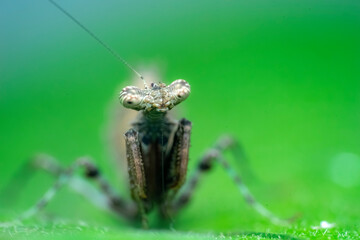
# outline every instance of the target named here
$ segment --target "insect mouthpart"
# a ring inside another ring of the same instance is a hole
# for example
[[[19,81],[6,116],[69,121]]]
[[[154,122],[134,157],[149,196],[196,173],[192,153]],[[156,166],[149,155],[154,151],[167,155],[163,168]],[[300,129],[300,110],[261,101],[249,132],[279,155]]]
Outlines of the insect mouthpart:
[[[123,88],[120,94],[119,98],[122,105],[127,108],[133,109],[138,111],[143,110],[147,112],[154,111],[163,113],[168,111],[178,104],[183,101],[189,96],[190,92],[190,86],[185,80],[179,79],[167,86],[163,83],[151,83],[150,88],[146,89],[141,89],[134,86],[130,86]]]

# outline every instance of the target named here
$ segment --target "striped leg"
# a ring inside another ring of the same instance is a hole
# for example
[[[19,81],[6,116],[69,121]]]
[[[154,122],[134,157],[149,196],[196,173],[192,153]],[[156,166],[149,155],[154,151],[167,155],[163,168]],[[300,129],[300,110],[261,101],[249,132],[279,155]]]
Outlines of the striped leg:
[[[182,192],[181,196],[177,198],[173,204],[175,211],[177,211],[187,204],[190,199],[200,179],[204,173],[211,169],[212,165],[212,160],[216,159],[215,153],[220,152],[224,152],[230,149],[234,156],[241,165],[244,162],[245,156],[241,147],[235,139],[231,137],[226,135],[219,138],[217,142],[215,143],[214,147],[210,149],[199,159],[199,163],[195,171],[192,176],[188,181],[185,186],[185,191]]]
[[[79,158],[68,168],[62,168],[51,156],[41,156],[36,158],[34,162],[36,167],[41,168],[58,177],[53,186],[49,189],[37,203],[37,204],[22,214],[19,218],[20,221],[31,217],[45,207],[53,198],[60,188],[67,184],[74,190],[88,198],[93,204],[99,207],[110,211],[129,219],[134,219],[137,213],[136,205],[126,202],[121,198],[116,196],[114,192],[106,180],[101,175],[97,167],[86,157]],[[101,194],[90,184],[82,178],[73,175],[80,168],[85,169],[85,176],[90,179],[94,180],[100,188]]]
[[[194,174],[189,181],[185,189],[179,197],[174,200],[172,207],[174,212],[176,212],[186,205],[189,201],[200,179],[203,174],[211,169],[214,161],[218,162],[224,169],[229,176],[234,182],[237,185],[240,192],[243,196],[248,204],[251,206],[259,213],[270,220],[273,224],[283,225],[288,223],[288,221],[279,218],[273,214],[257,201],[250,192],[248,188],[244,183],[241,178],[228,163],[223,155],[224,151],[233,147],[236,142],[232,139],[228,137],[225,137],[220,139],[214,147],[208,150],[200,160],[197,168]]]
[[[35,171],[39,169],[44,170],[54,176],[58,177],[63,170],[64,172],[64,168],[59,165],[54,158],[48,155],[40,154],[31,158],[23,163],[18,169],[12,177],[10,181],[0,193],[0,200],[1,200],[0,204],[4,206],[12,206],[18,197],[19,192],[20,193],[19,189],[23,188],[29,181],[35,172]]]

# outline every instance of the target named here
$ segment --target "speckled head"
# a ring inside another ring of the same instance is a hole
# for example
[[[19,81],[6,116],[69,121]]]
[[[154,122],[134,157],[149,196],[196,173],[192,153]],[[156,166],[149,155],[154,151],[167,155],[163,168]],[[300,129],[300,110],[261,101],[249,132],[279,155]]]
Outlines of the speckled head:
[[[183,101],[189,96],[190,92],[190,85],[184,80],[180,79],[176,80],[167,86],[163,83],[156,84],[152,82],[150,88],[141,89],[134,86],[130,86],[123,88],[120,94],[119,98],[122,105],[127,108],[133,109],[138,111],[142,110],[147,111],[151,111],[155,110],[158,112],[165,112],[171,109],[178,104]]]

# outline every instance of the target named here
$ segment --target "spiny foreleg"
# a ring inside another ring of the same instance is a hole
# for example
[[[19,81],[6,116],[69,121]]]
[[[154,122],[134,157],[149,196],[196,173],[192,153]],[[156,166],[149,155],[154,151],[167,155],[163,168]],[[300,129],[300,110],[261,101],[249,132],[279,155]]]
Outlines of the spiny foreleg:
[[[133,129],[131,129],[125,133],[126,151],[126,156],[128,163],[129,174],[130,182],[130,187],[132,196],[137,205],[138,209],[141,219],[143,228],[148,228],[148,222],[145,208],[143,200],[147,198],[145,190],[146,188],[146,184],[145,173],[143,163],[142,155],[139,141],[138,132]]]

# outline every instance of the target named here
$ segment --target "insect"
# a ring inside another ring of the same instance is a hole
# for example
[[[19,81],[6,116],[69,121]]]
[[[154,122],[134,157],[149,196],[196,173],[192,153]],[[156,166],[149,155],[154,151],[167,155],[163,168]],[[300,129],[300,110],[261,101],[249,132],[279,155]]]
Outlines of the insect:
[[[103,201],[98,203],[92,195],[88,193],[86,187],[76,189],[98,205],[104,206],[112,212],[133,222],[140,222],[143,228],[148,228],[147,214],[157,208],[162,219],[171,219],[189,202],[202,174],[210,171],[215,163],[219,163],[233,180],[246,200],[254,209],[274,223],[285,223],[286,221],[278,218],[256,201],[240,177],[230,166],[223,155],[224,151],[232,151],[238,159],[241,149],[236,140],[228,136],[221,137],[212,148],[208,149],[200,159],[192,177],[186,181],[192,123],[186,119],[174,120],[167,115],[169,111],[188,98],[190,94],[190,84],[186,81],[181,79],[173,81],[170,85],[159,82],[153,82],[149,85],[140,74],[136,71],[122,58],[76,19],[55,2],[48,0],[127,66],[144,81],[144,90],[134,86],[124,87],[119,95],[120,103],[125,107],[139,112],[137,119],[132,123],[132,127],[124,135],[126,146],[126,158],[128,166],[129,182],[132,201],[128,201],[117,194],[103,176],[98,168],[90,158],[86,157],[79,158],[69,168],[64,168],[47,157],[38,157],[34,163],[38,166],[57,176],[57,180],[52,188],[48,190],[38,203],[23,214],[20,219],[28,218],[32,216],[49,203],[59,189],[65,184],[76,185],[73,179],[77,169],[85,169],[85,178],[96,182],[103,197]],[[182,187],[184,191],[179,191]]]

